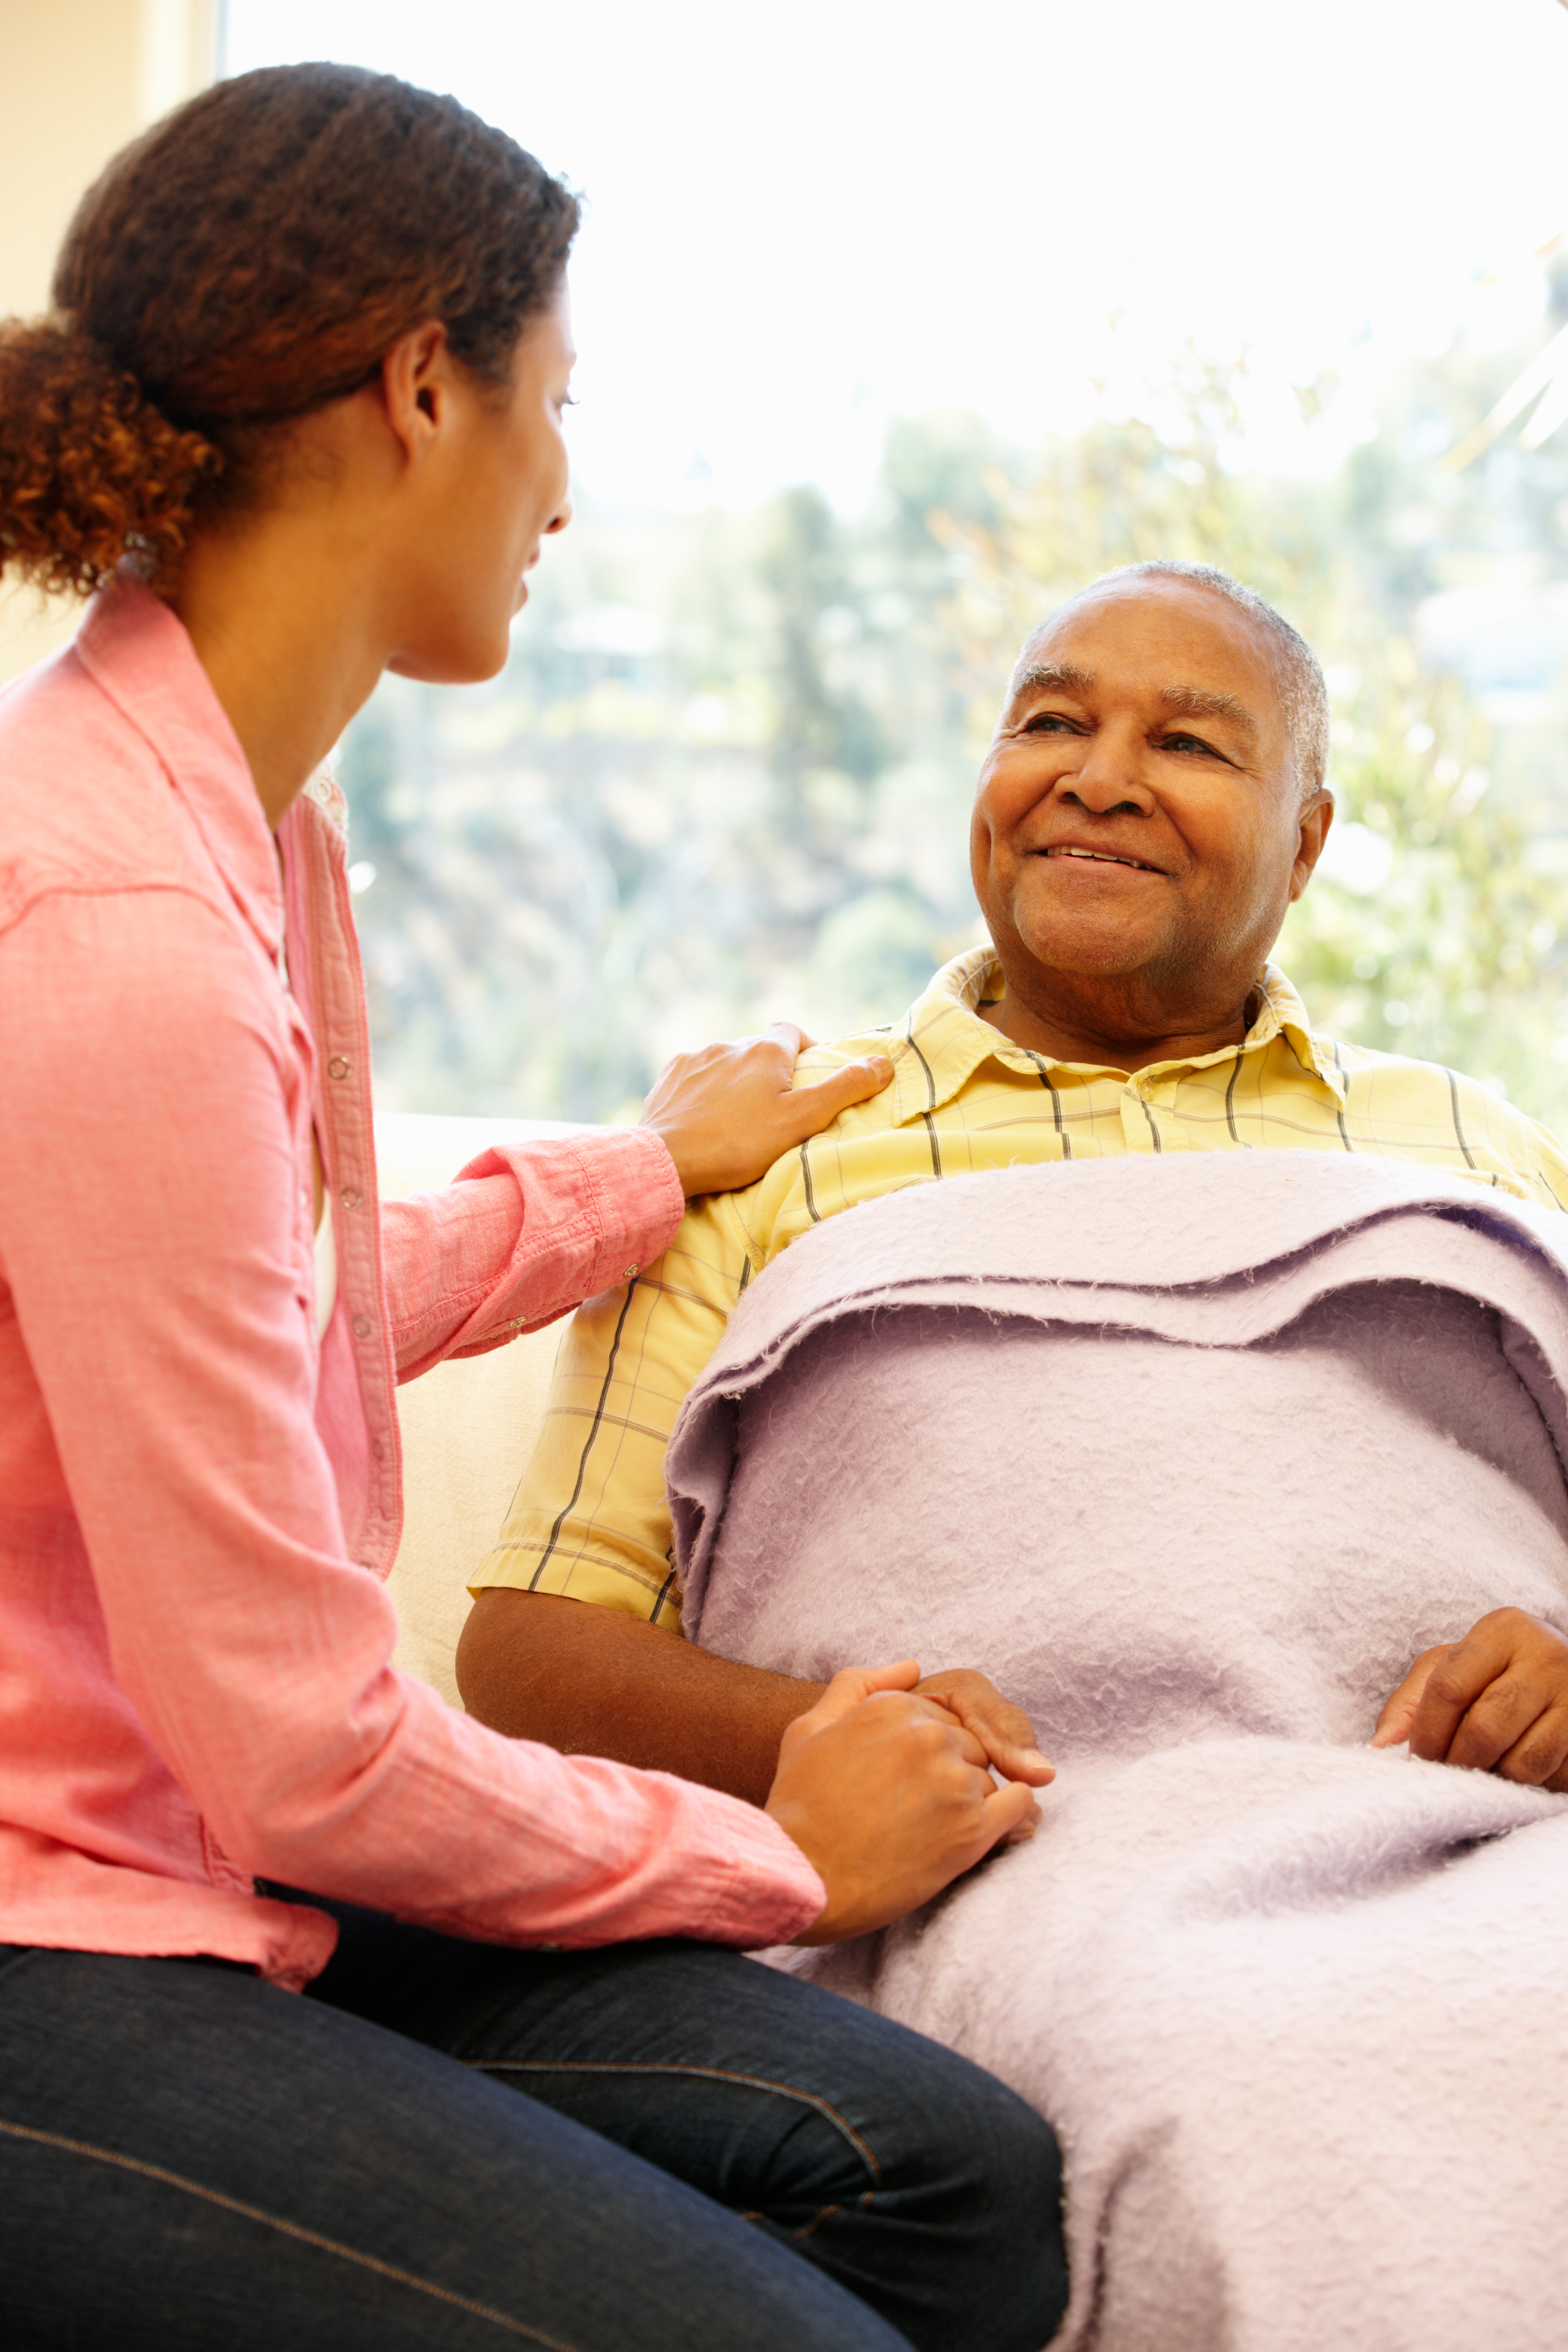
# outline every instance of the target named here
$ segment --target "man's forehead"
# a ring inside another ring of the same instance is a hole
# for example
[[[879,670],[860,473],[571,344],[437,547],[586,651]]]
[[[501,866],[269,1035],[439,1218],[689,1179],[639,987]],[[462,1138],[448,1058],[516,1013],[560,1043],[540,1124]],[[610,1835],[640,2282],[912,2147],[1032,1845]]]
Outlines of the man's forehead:
[[[1109,687],[1131,685],[1185,715],[1226,717],[1255,732],[1272,717],[1283,720],[1276,666],[1270,649],[1250,617],[1206,592],[1173,581],[1175,596],[1160,595],[1163,581],[1120,584],[1111,593],[1088,593],[1055,613],[1026,643],[1009,685],[1009,704],[1026,692],[1057,690],[1087,694]]]

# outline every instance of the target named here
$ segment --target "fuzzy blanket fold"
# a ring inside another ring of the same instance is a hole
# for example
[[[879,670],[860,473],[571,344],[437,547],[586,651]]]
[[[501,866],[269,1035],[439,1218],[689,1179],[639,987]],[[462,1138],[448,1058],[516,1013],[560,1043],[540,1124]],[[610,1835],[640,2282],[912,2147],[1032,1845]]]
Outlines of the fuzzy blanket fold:
[[[1027,1706],[1059,1771],[1041,1832],[887,1936],[791,1963],[948,2042],[1001,2073],[1053,2117],[1068,2150],[1075,2294],[1059,2342],[1100,2352],[1415,2352],[1559,2341],[1568,2218],[1568,1801],[1365,1747],[1379,1706],[1417,1651],[1510,1601],[1568,1629],[1568,1221],[1417,1167],[1307,1153],[1219,1153],[1011,1171],[918,1188],[833,1220],[804,1239],[750,1291],[679,1422],[668,1465],[688,1630],[722,1654],[812,1676],[849,1657],[980,1666]]]

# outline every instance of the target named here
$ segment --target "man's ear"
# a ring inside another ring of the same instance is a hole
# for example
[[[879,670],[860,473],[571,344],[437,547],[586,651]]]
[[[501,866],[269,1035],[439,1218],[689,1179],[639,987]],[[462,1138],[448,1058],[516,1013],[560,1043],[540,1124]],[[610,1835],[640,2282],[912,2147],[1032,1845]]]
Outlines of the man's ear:
[[[1320,858],[1333,818],[1335,803],[1332,793],[1326,788],[1321,788],[1307,800],[1300,812],[1298,850],[1291,876],[1290,899],[1293,904],[1304,890]]]
[[[434,320],[426,321],[399,339],[385,354],[381,367],[381,388],[388,425],[410,461],[418,459],[445,419],[445,410],[451,394],[451,367],[445,325]]]

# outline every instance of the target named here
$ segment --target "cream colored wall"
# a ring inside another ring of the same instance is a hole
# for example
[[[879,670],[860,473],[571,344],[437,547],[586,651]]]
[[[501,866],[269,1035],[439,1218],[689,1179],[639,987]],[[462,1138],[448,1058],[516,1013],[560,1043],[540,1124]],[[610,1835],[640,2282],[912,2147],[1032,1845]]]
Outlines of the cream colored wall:
[[[162,113],[210,81],[216,67],[217,0],[0,0],[0,316],[34,314],[47,306],[55,255],[78,200],[112,154]],[[0,681],[40,658],[71,633],[80,608],[74,600],[47,603],[31,591],[0,588]]]

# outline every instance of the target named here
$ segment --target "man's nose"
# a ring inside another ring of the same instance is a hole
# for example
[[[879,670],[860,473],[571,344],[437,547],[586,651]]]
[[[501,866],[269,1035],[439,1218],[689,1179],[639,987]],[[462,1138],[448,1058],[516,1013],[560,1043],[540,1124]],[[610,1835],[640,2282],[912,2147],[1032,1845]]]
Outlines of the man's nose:
[[[553,517],[545,527],[545,535],[558,533],[567,527],[573,517],[572,502],[569,498],[563,500]]]
[[[1122,813],[1149,814],[1154,809],[1154,796],[1142,775],[1141,743],[1132,743],[1104,730],[1097,732],[1085,745],[1085,756],[1077,769],[1062,778],[1058,788],[1059,797],[1075,802],[1088,813],[1099,816]]]

